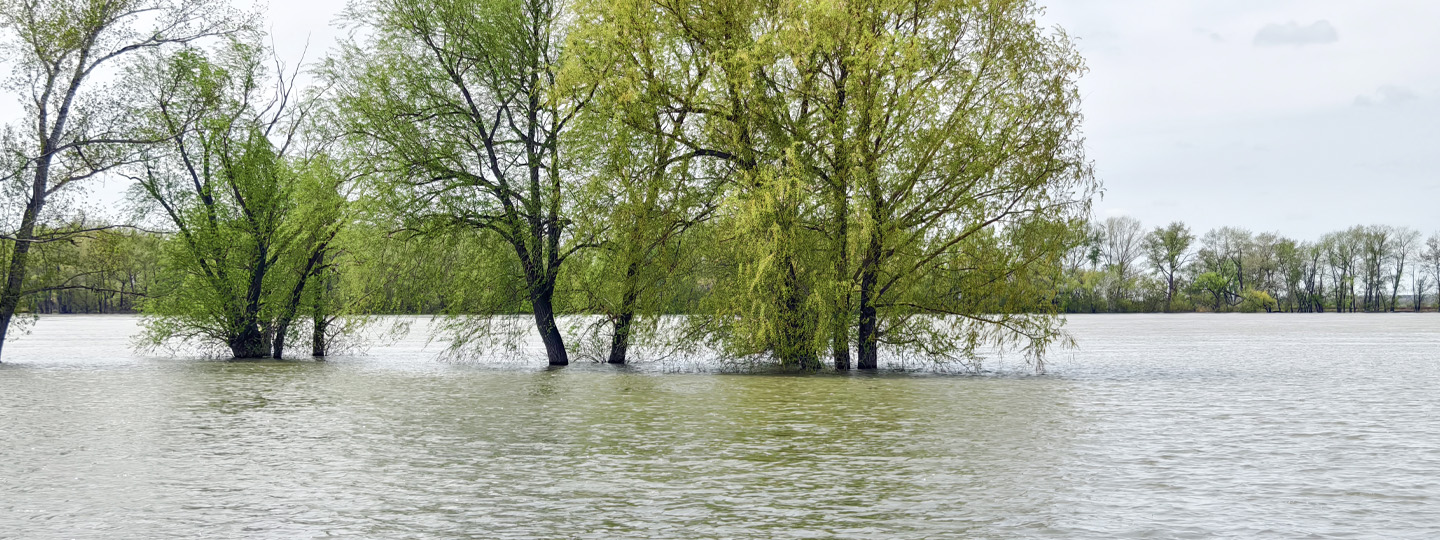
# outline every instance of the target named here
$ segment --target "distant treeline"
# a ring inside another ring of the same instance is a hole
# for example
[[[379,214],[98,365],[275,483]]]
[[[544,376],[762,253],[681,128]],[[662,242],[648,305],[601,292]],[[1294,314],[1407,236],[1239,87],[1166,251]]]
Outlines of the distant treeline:
[[[28,274],[24,310],[42,314],[105,313],[138,313],[155,280],[161,255],[160,246],[165,238],[161,235],[126,228],[90,227],[75,225],[40,233],[64,239],[59,241],[39,243],[32,251],[27,270]],[[80,229],[89,229],[84,233],[74,233]]]
[[[1356,226],[1307,241],[1231,227],[1220,227],[1197,238],[1182,221],[1146,230],[1138,220],[1127,217],[1113,217],[1091,225],[1086,240],[1068,252],[1064,261],[1063,280],[1057,299],[1064,311],[1073,313],[1195,311],[1224,312],[1361,312],[1416,311],[1432,307],[1440,281],[1440,233],[1424,238],[1415,230],[1384,225]]]
[[[1364,312],[1434,310],[1440,293],[1440,233],[1425,237],[1411,229],[1381,225],[1357,226],[1307,241],[1231,227],[1215,229],[1197,237],[1181,221],[1146,231],[1138,220],[1120,216],[1089,225],[1086,239],[1066,254],[1055,299],[1068,313],[1227,311],[1250,312]],[[139,313],[156,280],[167,235],[121,227],[88,227],[89,232],[38,247],[29,269],[31,289],[25,310],[43,314],[99,313]],[[443,314],[461,288],[432,287],[428,284],[467,279],[458,272],[492,252],[486,246],[454,240],[438,242],[374,231],[368,255],[374,265],[349,269],[351,274],[364,271],[380,273],[367,277],[351,276],[356,283],[364,283],[376,300],[365,303],[373,314]],[[655,312],[663,314],[685,314],[709,288],[707,279],[694,273],[667,275],[669,294]],[[557,306],[561,312],[583,312],[593,302],[591,288],[576,274],[557,288]],[[523,302],[512,297],[510,302],[490,303],[493,312],[527,313]],[[581,256],[580,266],[604,264],[598,258]],[[422,272],[445,272],[452,276],[418,275]]]

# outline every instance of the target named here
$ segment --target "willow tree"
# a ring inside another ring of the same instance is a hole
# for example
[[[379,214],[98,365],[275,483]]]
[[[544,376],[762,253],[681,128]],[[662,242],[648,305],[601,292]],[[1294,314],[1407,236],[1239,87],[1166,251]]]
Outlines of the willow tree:
[[[849,57],[847,94],[854,109],[849,131],[856,146],[849,165],[859,203],[858,368],[875,369],[881,343],[939,358],[970,355],[980,343],[1016,345],[1036,355],[1058,336],[1050,280],[1036,269],[1057,267],[1088,211],[1090,197],[1096,186],[1081,144],[1076,79],[1083,70],[1081,59],[1062,34],[1047,32],[1036,24],[1037,7],[1026,1],[920,3],[876,0],[846,4],[854,53]]]
[[[1364,229],[1358,226],[1347,230],[1328,233],[1320,238],[1317,249],[1323,253],[1324,263],[1330,269],[1331,283],[1333,294],[1333,304],[1337,313],[1355,310],[1355,299],[1354,284],[1360,263],[1361,246]]]
[[[288,290],[282,288],[273,330],[272,358],[281,359],[296,318],[306,314],[301,312],[302,307],[308,307],[311,333],[311,356],[326,357],[332,322],[335,316],[348,311],[344,305],[337,305],[335,285],[339,252],[338,235],[346,228],[349,205],[345,191],[346,177],[330,159],[322,154],[298,163],[289,182],[289,196],[295,202],[291,213],[277,232],[288,244],[281,259],[277,260],[280,281],[289,283]]]
[[[1046,267],[1075,237],[1071,232],[1086,212],[1094,183],[1081,151],[1074,80],[1083,67],[1063,35],[1047,33],[1035,24],[1036,9],[1029,2],[739,1],[694,4],[667,0],[617,1],[601,3],[617,15],[610,27],[646,46],[629,63],[647,82],[662,110],[692,113],[701,129],[675,138],[695,154],[723,162],[731,181],[715,221],[720,237],[711,256],[715,279],[702,324],[735,354],[767,354],[785,365],[816,368],[821,351],[829,348],[837,368],[849,367],[849,329],[855,328],[861,368],[875,368],[880,341],[940,354],[968,353],[981,341],[1021,341],[1035,351],[1056,337],[1056,318],[1024,313],[1053,305],[1031,268]]]
[[[0,6],[0,51],[13,64],[14,76],[7,79],[4,87],[22,98],[24,126],[11,134],[7,152],[19,156],[20,165],[0,172],[6,186],[7,214],[12,218],[5,236],[11,240],[3,288],[0,292],[0,347],[4,340],[25,289],[26,268],[32,246],[59,238],[36,235],[45,220],[46,202],[74,191],[74,186],[136,160],[137,146],[154,141],[134,139],[126,130],[131,126],[127,95],[102,82],[104,72],[124,65],[146,51],[166,49],[241,29],[247,22],[224,0],[2,0]],[[85,226],[66,234],[86,231]]]
[[[594,2],[614,36],[609,45],[616,53],[612,77],[635,99],[663,115],[684,115],[692,129],[639,129],[675,144],[687,158],[706,160],[704,165],[727,180],[711,228],[714,238],[705,251],[705,271],[711,284],[695,326],[708,332],[731,355],[746,358],[770,357],[787,367],[812,368],[820,366],[820,352],[828,345],[849,358],[845,335],[849,307],[835,300],[844,296],[833,282],[851,279],[826,261],[844,252],[845,234],[827,235],[826,191],[812,168],[814,114],[802,104],[805,91],[788,85],[814,74],[792,65],[779,33],[787,16],[765,2],[743,1],[696,4],[663,0]]]
[[[285,154],[296,149],[305,105],[298,108],[290,78],[268,75],[268,54],[252,40],[235,40],[211,52],[193,48],[155,58],[154,65],[129,74],[152,104],[146,119],[152,134],[169,134],[166,142],[151,148],[135,176],[135,201],[155,210],[164,224],[175,232],[164,253],[160,284],[145,303],[147,337],[155,344],[178,340],[225,346],[235,358],[279,357],[299,293],[325,248],[325,226],[299,223],[305,216],[297,190],[305,177],[324,174]],[[312,191],[305,193],[309,207],[331,207],[336,196],[325,197]],[[311,210],[312,219],[332,224],[337,219],[327,211]],[[287,272],[288,265],[305,264],[304,270]]]
[[[574,239],[571,214],[575,193],[584,183],[567,161],[572,118],[588,103],[592,90],[556,85],[568,21],[560,3],[544,0],[372,0],[359,3],[350,13],[352,22],[369,32],[362,42],[349,43],[330,71],[339,91],[337,102],[358,156],[374,167],[370,192],[411,230],[430,231],[463,229],[500,238],[512,251],[525,283],[524,301],[528,304],[551,365],[567,365],[569,356],[555,318],[554,294],[561,266],[574,253],[590,243]],[[446,283],[444,287],[485,287],[485,283]]]
[[[575,310],[602,315],[598,321],[608,327],[610,340],[606,363],[626,364],[631,345],[637,336],[662,337],[655,334],[660,315],[693,308],[688,277],[697,266],[701,242],[698,232],[715,211],[717,181],[681,151],[671,139],[639,131],[624,124],[614,124],[611,116],[598,114],[583,120],[607,122],[608,136],[594,141],[595,173],[604,183],[590,191],[585,206],[587,221],[576,226],[592,229],[586,235],[596,237],[597,245],[584,264],[571,266]],[[636,122],[651,122],[654,130],[684,129],[684,113],[665,119],[645,113],[646,118],[629,120]]]
[[[653,332],[663,312],[693,311],[693,277],[698,261],[707,251],[696,234],[715,212],[724,183],[724,168],[694,149],[694,141],[701,136],[700,114],[670,107],[674,95],[695,96],[707,78],[703,60],[680,49],[673,37],[658,31],[657,21],[642,3],[597,0],[577,5],[579,21],[570,38],[573,44],[565,75],[575,84],[596,88],[595,102],[576,119],[590,136],[577,139],[576,153],[590,157],[582,163],[597,180],[584,198],[585,221],[578,225],[589,229],[599,247],[575,275],[579,310],[598,313],[610,331],[607,363],[624,364],[637,334],[659,339]]]

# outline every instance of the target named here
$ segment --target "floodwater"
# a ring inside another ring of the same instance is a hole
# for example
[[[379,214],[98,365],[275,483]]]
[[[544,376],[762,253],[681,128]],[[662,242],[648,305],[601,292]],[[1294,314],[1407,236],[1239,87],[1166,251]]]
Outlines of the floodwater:
[[[236,362],[136,356],[127,345],[136,320],[122,317],[50,317],[6,348],[0,371],[0,538],[864,538],[1440,538],[1440,314],[1317,315],[1074,316],[1069,324],[1081,348],[1053,353],[1045,375],[1036,375],[1018,360],[996,360],[980,375],[901,373],[873,375],[740,375],[584,365],[546,371],[542,354],[494,365],[438,361],[421,336],[326,362]]]

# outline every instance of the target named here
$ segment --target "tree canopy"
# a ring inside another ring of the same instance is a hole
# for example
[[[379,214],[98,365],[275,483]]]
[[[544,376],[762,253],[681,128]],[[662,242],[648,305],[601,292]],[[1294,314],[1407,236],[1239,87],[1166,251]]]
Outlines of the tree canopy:
[[[309,327],[317,345],[338,313],[421,312],[443,314],[453,348],[493,343],[520,329],[538,335],[550,365],[566,365],[578,346],[613,364],[630,360],[633,341],[712,349],[731,361],[810,369],[876,369],[885,355],[917,355],[937,361],[971,359],[982,346],[1016,347],[1037,357],[1062,335],[1064,267],[1072,248],[1095,238],[1128,246],[1111,265],[1123,278],[1108,296],[1122,298],[1141,272],[1139,223],[1117,221],[1102,238],[1089,234],[1089,206],[1099,187],[1083,149],[1078,81],[1084,63],[1064,32],[1040,26],[1032,1],[754,0],[690,3],[667,0],[361,0],[343,17],[353,36],[317,67],[308,90],[268,51],[250,19],[201,16],[206,3],[173,1],[151,6],[196,35],[153,47],[143,35],[123,93],[127,118],[108,122],[117,153],[113,167],[135,180],[134,200],[160,230],[157,269],[141,304],[153,342],[192,339],[227,348],[234,357],[282,356],[295,327]],[[29,166],[23,155],[8,154],[9,171]]]

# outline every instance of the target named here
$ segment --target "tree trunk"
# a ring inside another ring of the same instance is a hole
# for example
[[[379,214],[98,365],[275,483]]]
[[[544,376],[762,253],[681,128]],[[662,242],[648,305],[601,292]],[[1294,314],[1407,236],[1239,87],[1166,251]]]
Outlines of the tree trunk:
[[[316,275],[317,282],[313,288],[315,300],[312,306],[312,357],[322,358],[327,355],[327,342],[326,335],[329,323],[328,316],[328,305],[325,301],[326,295],[329,291],[331,284],[328,278],[328,273],[322,271]]]
[[[320,263],[325,256],[329,241],[336,235],[332,232],[330,236],[316,246],[307,260],[306,264],[293,288],[281,315],[278,320],[276,335],[274,342],[273,358],[278,359],[282,358],[285,335],[297,312],[307,284],[317,277],[318,272],[322,270]],[[316,298],[317,303],[322,301],[322,297],[318,292]]]
[[[249,283],[246,290],[245,309],[238,332],[230,339],[230,347],[236,359],[262,358],[271,355],[271,343],[268,322],[263,328],[260,324],[259,317],[264,289],[263,288],[265,274],[268,270],[267,258],[268,246],[261,242],[253,259]]]
[[[286,333],[291,322],[290,318],[285,318],[278,321],[276,328],[276,332],[272,343],[273,349],[272,358],[277,359],[282,359]]]
[[[1171,312],[1173,308],[1173,296],[1175,289],[1174,271],[1172,270],[1167,279],[1167,295],[1165,311],[1167,313]]]
[[[849,326],[851,279],[848,256],[849,182],[850,153],[847,139],[848,129],[847,89],[849,74],[848,61],[842,61],[835,85],[836,93],[836,110],[841,117],[832,122],[832,138],[836,147],[833,193],[835,208],[833,219],[836,228],[834,249],[836,253],[836,283],[832,344],[833,363],[836,370],[851,370],[851,361],[849,345]]]
[[[327,355],[325,334],[328,327],[328,322],[324,316],[317,312],[313,322],[312,343],[312,357],[322,358]]]
[[[538,332],[546,349],[548,364],[552,366],[564,366],[569,364],[568,354],[565,348],[562,336],[555,321],[552,302],[553,290],[553,283],[541,286],[532,286],[532,304]]]
[[[1404,266],[1402,264],[1397,266],[1395,279],[1393,279],[1392,286],[1391,297],[1389,303],[1389,312],[1396,312],[1396,305],[1398,298],[1398,288],[1402,275]]]
[[[632,310],[623,310],[614,323],[614,333],[612,337],[612,343],[607,363],[620,365],[626,363],[628,347],[632,323],[634,314]]]
[[[33,236],[33,218],[28,217],[33,214],[28,208],[26,214],[28,223],[24,224],[16,236],[17,240],[11,254],[11,262],[3,292],[0,292],[0,352],[3,352],[3,346],[20,299],[30,244],[30,240]]]
[[[625,364],[635,310],[635,305],[639,296],[638,291],[639,261],[633,258],[627,266],[620,307],[618,315],[613,325],[612,343],[607,363],[614,364]]]
[[[832,351],[835,370],[851,370],[851,361],[849,345],[849,306],[850,276],[848,256],[848,212],[845,189],[842,184],[837,193],[837,208],[834,220],[837,228],[834,248],[836,252],[836,289],[832,317]]]
[[[266,334],[255,321],[251,319],[242,324],[238,333],[232,336],[228,341],[228,345],[235,359],[247,359],[264,358],[270,353],[268,340]]]
[[[859,311],[859,320],[857,336],[858,344],[858,368],[864,370],[878,370],[878,327],[877,314],[874,304],[874,289],[878,280],[878,269],[881,247],[878,236],[872,231],[866,252],[861,261]]]
[[[3,346],[22,294],[29,253],[39,213],[44,205],[50,165],[53,155],[50,149],[52,145],[47,143],[38,162],[32,182],[30,198],[23,213],[20,227],[16,233],[5,284],[0,294],[0,352],[3,352]],[[63,125],[64,119],[63,110],[59,123]]]

